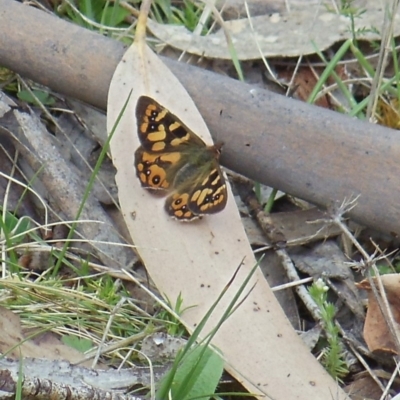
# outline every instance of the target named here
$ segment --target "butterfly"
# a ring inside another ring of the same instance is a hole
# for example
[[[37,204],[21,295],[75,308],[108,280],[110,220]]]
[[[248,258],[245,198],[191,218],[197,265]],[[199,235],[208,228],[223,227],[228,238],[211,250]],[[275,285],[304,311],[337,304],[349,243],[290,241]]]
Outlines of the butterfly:
[[[203,215],[217,213],[225,208],[227,201],[227,186],[219,164],[219,160],[222,144],[208,146],[178,118],[168,110],[153,99],[142,95],[137,101],[136,112],[138,134],[141,145],[135,152],[135,168],[142,187],[151,190],[169,193],[165,203],[165,209],[168,215],[182,221],[191,221]]]

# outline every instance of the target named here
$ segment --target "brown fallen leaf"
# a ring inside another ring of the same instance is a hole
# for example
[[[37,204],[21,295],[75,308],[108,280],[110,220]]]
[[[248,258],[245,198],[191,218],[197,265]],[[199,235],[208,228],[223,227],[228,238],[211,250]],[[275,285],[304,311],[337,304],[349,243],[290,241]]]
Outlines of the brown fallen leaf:
[[[307,101],[318,81],[324,69],[320,67],[311,68],[311,66],[305,66],[297,69],[295,74],[293,77],[294,71],[294,67],[276,71],[276,74],[280,82],[281,82],[285,85],[291,84],[290,89],[291,97],[304,101]],[[331,109],[335,107],[328,92],[327,94],[318,97],[314,102],[315,105]],[[334,72],[343,80],[350,79],[345,66],[340,65],[335,68]],[[336,82],[331,75],[325,82],[325,86],[332,85]],[[340,91],[336,92],[340,95]]]
[[[382,393],[381,389],[373,378],[365,373],[361,373],[356,375],[354,380],[350,384],[345,387],[345,390],[349,395],[352,400],[377,400],[381,399]],[[389,380],[391,376],[386,376],[385,379]]]
[[[359,289],[365,289],[368,293],[368,308],[364,328],[364,337],[370,351],[377,351],[387,353],[399,354],[395,341],[388,326],[388,322],[382,313],[381,309],[368,280],[364,280],[357,285]],[[385,290],[391,313],[396,324],[395,329],[397,333],[400,322],[400,274],[388,274],[381,276],[382,283]]]

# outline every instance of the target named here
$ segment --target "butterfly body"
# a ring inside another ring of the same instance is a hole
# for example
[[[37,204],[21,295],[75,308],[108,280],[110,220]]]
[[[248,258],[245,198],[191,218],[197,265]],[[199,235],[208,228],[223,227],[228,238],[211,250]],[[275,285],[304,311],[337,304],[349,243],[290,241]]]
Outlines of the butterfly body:
[[[204,214],[212,214],[220,211],[225,207],[227,199],[226,183],[218,162],[220,153],[221,145],[208,146],[175,116],[151,98],[146,96],[141,96],[138,101],[136,109],[136,116],[138,123],[138,133],[141,145],[135,152],[135,164],[138,177],[143,187],[150,190],[166,191],[169,195],[165,204],[165,209],[168,214],[177,219],[189,221],[195,219]]]

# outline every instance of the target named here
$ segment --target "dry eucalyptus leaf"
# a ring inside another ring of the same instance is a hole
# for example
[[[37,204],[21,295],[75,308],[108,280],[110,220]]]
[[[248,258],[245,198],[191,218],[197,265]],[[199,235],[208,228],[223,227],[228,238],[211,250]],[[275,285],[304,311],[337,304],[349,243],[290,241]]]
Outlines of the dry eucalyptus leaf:
[[[301,336],[302,339],[310,350],[312,350],[316,345],[321,336],[322,331],[322,327],[321,326],[317,324],[311,329],[307,331],[302,333]]]
[[[338,279],[351,279],[352,275],[351,271],[346,263],[348,261],[335,241],[331,240],[315,244],[312,248],[301,247],[290,249],[290,255],[298,269],[302,272],[308,274],[316,279],[320,277]]]
[[[244,227],[246,231],[246,234],[251,245],[262,246],[271,246],[272,248],[272,245],[265,236],[263,232],[259,226],[255,221],[253,218],[247,217],[242,217],[242,222]]]
[[[253,32],[247,18],[225,21],[225,28],[231,37],[235,51],[239,60],[245,60],[260,59],[262,55],[268,57],[291,57],[316,53],[316,49],[321,51],[326,50],[335,43],[353,37],[350,18],[329,10],[329,5],[324,2],[290,2],[290,12],[270,14],[252,17]],[[148,20],[148,26],[153,35],[171,46],[183,51],[203,57],[222,59],[232,59],[222,27],[215,33],[204,36],[195,35],[184,27],[175,25],[164,25]],[[359,0],[351,3],[351,7],[359,11],[366,10],[353,19],[358,40],[380,40],[380,34],[375,32],[381,29],[384,19],[384,8],[380,3],[373,0]],[[394,23],[394,36],[399,35],[400,31],[400,23]],[[399,13],[394,18],[399,19]],[[261,54],[257,44],[257,42],[261,50]]]
[[[261,15],[270,14],[286,10],[285,9],[285,0],[247,0],[247,8],[249,9],[250,15],[254,16]],[[222,17],[226,20],[236,19],[240,17],[245,17],[247,14],[245,4],[243,0],[216,0],[215,4],[218,10],[220,10],[222,14]]]
[[[303,245],[304,244],[321,240],[325,240],[330,237],[339,235],[341,233],[340,229],[328,220],[328,216],[322,211],[314,207],[309,209],[275,213],[266,216],[265,220],[268,221],[271,226],[273,226],[282,233],[286,240],[287,246]]]
[[[368,294],[368,308],[364,328],[364,337],[370,351],[377,351],[393,353],[397,354],[395,343],[386,321],[368,281],[364,280],[357,285],[361,289],[367,290]],[[389,304],[396,326],[397,332],[400,321],[400,274],[389,274],[381,276],[382,283],[384,287]]]
[[[168,109],[207,143],[211,143],[211,137],[204,122],[190,97],[174,75],[144,43],[135,43],[127,51],[116,69],[110,86],[108,102],[108,131],[111,132],[125,105],[126,109],[117,125],[111,144],[112,159],[118,171],[116,177],[119,193],[120,204],[133,241],[152,279],[161,293],[173,302],[182,296],[184,308],[191,307],[182,314],[182,320],[190,332],[194,329],[221,292],[225,289],[235,270],[243,262],[242,267],[204,330],[204,336],[216,325],[225,309],[256,262],[246,236],[230,188],[226,208],[221,212],[190,223],[181,223],[170,218],[164,210],[165,198],[155,196],[141,187],[134,168],[134,152],[140,146],[135,115],[136,104],[140,96],[145,95],[151,97]],[[245,292],[249,296],[222,327],[212,342],[223,352],[227,370],[245,386],[250,392],[274,398],[294,398],[298,399],[327,398],[333,393],[340,399],[345,399],[345,395],[309,352],[290,325],[264,278],[258,269]]]

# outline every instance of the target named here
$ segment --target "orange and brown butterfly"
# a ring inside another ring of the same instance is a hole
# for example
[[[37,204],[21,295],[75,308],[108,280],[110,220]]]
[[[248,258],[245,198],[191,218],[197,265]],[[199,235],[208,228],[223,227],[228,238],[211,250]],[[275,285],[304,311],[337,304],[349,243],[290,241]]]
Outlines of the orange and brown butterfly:
[[[161,190],[169,194],[165,203],[165,210],[171,216],[179,220],[186,221],[194,220],[202,215],[216,213],[224,209],[227,201],[227,189],[224,177],[219,164],[221,145],[208,146],[193,132],[188,128],[174,115],[152,98],[142,95],[138,100],[136,108],[136,115],[138,127],[138,134],[141,144],[135,153],[135,165],[138,177],[143,187],[150,190]]]

